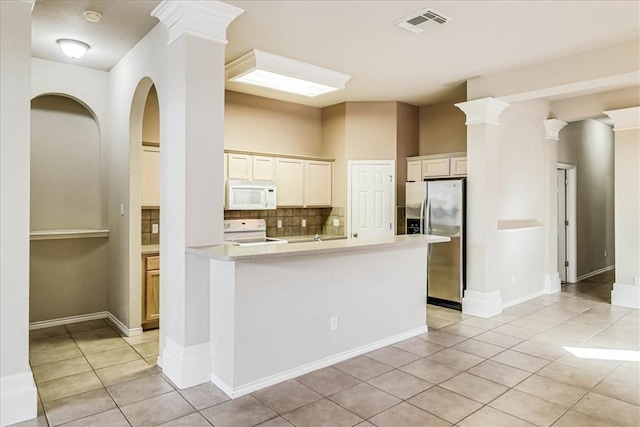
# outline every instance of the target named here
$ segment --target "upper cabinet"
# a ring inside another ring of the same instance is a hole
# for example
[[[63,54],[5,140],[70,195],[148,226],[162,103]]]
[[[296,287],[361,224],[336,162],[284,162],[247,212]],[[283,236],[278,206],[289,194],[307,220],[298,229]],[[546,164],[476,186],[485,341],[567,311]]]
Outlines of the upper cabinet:
[[[421,181],[427,179],[453,177],[462,177],[467,175],[467,160],[466,153],[449,153],[451,154],[411,157],[407,158],[407,181]]]
[[[142,148],[142,206],[159,206],[160,202],[160,187],[159,183],[160,179],[160,148],[155,146],[148,146],[144,145]]]
[[[277,207],[332,207],[333,162],[329,159],[305,157],[271,155],[264,153],[243,153],[229,150],[225,155],[225,175],[228,180],[275,181],[277,190]]]

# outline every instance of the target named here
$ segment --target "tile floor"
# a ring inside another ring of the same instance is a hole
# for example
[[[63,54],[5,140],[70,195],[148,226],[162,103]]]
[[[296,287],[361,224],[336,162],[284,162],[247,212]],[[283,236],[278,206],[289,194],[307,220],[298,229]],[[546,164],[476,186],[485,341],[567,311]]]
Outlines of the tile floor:
[[[121,337],[103,320],[31,331],[30,360],[39,393],[38,418],[19,425],[126,426],[299,426],[480,426],[640,426],[640,363],[576,358],[564,346],[617,349],[638,351],[640,344],[640,311],[609,305],[613,274],[609,272],[579,283],[565,286],[559,294],[543,296],[507,309],[501,315],[488,319],[474,318],[455,311],[429,305],[427,320],[430,329],[428,333],[337,364],[231,401],[210,383],[183,390],[177,390],[155,365],[158,348],[158,334],[155,330],[136,337]]]

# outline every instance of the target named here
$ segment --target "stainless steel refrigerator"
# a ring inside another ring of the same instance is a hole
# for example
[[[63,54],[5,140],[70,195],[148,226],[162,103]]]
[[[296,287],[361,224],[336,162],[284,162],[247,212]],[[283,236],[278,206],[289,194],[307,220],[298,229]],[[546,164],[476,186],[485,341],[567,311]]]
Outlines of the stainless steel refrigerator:
[[[451,238],[450,242],[429,245],[428,256],[427,292],[429,303],[460,310],[465,282],[465,179],[444,179],[419,182],[406,182],[406,234],[429,234],[447,236]]]

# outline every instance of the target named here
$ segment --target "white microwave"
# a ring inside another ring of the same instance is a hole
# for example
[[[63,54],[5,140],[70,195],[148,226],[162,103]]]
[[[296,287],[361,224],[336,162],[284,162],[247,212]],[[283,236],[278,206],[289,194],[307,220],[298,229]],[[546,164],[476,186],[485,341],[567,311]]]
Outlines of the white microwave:
[[[276,186],[275,182],[261,181],[248,181],[228,180],[227,184],[226,209],[231,210],[265,210],[276,209]]]

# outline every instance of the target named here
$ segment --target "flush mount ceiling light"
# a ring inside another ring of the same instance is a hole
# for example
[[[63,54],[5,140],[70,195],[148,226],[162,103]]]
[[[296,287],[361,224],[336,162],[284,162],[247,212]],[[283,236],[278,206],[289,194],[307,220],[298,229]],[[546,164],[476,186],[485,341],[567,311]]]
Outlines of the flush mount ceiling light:
[[[73,59],[77,59],[82,58],[90,47],[89,45],[83,42],[77,40],[71,39],[60,39],[56,41],[65,55]]]
[[[101,20],[102,16],[101,14],[95,11],[89,10],[87,10],[83,12],[83,14],[86,20],[90,22],[95,23],[99,22]]]
[[[225,69],[228,81],[250,84],[306,96],[313,97],[334,91],[344,89],[346,82],[352,77],[349,75],[299,61],[257,50],[253,50],[226,65]]]

